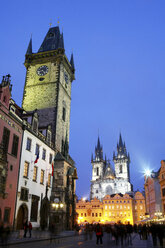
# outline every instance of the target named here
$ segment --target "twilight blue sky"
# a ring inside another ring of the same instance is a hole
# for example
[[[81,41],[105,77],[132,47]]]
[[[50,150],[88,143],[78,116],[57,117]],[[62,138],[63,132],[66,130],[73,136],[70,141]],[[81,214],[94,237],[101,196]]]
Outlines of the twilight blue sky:
[[[130,152],[131,162],[130,168],[131,172],[131,181],[135,189],[143,189],[143,168],[158,170],[160,166],[160,161],[165,158],[165,101],[164,97],[165,87],[165,0],[159,0],[71,0],[27,0],[9,0],[1,1],[0,30],[1,35],[0,42],[0,76],[10,73],[12,77],[13,88],[12,95],[17,104],[21,105],[25,78],[24,56],[31,36],[33,41],[33,52],[37,52],[49,28],[50,19],[53,26],[57,26],[57,19],[60,19],[60,29],[63,29],[66,54],[69,58],[73,50],[76,70],[76,81],[73,82],[72,93],[71,116],[70,147],[70,154],[76,162],[78,171],[77,192],[78,197],[89,195],[92,168],[90,163],[91,155],[96,144],[99,130],[100,139],[103,146],[103,151],[112,162],[113,151],[115,151],[120,131],[126,143],[127,150]]]

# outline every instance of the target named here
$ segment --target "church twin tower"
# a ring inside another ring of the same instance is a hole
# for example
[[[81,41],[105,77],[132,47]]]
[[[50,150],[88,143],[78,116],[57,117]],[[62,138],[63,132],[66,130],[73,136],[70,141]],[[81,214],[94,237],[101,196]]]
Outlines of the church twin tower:
[[[102,200],[105,195],[110,195],[118,193],[122,193],[123,194],[128,193],[132,193],[132,186],[130,182],[130,175],[129,168],[130,160],[129,153],[127,153],[126,147],[122,140],[121,134],[120,133],[119,142],[117,145],[117,154],[113,153],[113,159],[115,167],[114,171],[108,159],[103,159],[103,152],[102,147],[100,144],[100,139],[98,138],[97,146],[95,148],[95,156],[93,159],[93,154],[91,159],[92,167],[92,172],[91,189],[90,198],[92,199],[96,197],[100,200]]]

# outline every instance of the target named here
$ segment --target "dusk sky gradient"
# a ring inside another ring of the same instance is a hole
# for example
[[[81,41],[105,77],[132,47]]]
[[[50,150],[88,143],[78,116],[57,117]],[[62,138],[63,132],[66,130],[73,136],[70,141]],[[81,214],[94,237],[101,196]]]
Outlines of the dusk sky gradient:
[[[134,190],[143,189],[144,179],[143,174],[145,167],[157,171],[160,167],[160,161],[165,158],[165,38],[165,0],[82,0],[45,0],[10,0],[1,1],[0,30],[1,35],[0,44],[0,78],[9,73],[13,84],[12,97],[18,105],[21,105],[26,71],[23,63],[30,38],[32,33],[33,53],[37,52],[49,28],[50,20],[53,26],[57,26],[58,17],[60,22],[60,29],[64,34],[64,42],[66,54],[69,58],[73,50],[76,72],[76,79],[72,85],[71,121],[70,130],[70,153],[76,163],[78,173],[77,188],[76,192],[79,198],[89,195],[92,169],[91,162],[91,154],[94,150],[99,133],[101,143],[103,147],[103,151],[113,164],[112,158],[121,132],[131,159],[130,169],[131,173],[131,182],[134,186]]]

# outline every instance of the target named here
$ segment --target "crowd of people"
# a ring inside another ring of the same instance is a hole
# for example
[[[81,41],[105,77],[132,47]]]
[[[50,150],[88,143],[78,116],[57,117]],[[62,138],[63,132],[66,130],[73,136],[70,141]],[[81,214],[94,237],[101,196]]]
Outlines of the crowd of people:
[[[150,234],[153,242],[153,246],[157,246],[159,243],[160,247],[163,247],[163,238],[165,238],[165,225],[159,224],[153,224],[153,223],[147,226],[146,224],[140,225],[142,224],[136,225],[136,224],[133,226],[129,223],[125,225],[121,223],[110,225],[102,225],[98,223],[99,224],[87,224],[83,226],[84,235],[84,239],[86,240],[90,239],[91,240],[93,239],[93,235],[95,232],[96,238],[96,244],[103,244],[103,237],[104,233],[107,233],[108,241],[114,241],[117,247],[119,245],[123,246],[132,245],[132,241],[133,233],[137,233],[139,236],[141,241],[142,240],[147,240]],[[82,229],[78,226],[77,225],[76,230],[78,232]]]

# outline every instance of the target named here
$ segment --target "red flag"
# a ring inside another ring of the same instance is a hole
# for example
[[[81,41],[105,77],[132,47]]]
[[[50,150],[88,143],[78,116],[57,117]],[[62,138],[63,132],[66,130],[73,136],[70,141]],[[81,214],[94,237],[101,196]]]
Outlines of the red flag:
[[[52,161],[52,177],[54,173],[54,163]]]
[[[38,153],[34,162],[34,164],[38,162],[39,157],[39,153]]]

